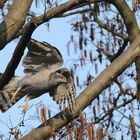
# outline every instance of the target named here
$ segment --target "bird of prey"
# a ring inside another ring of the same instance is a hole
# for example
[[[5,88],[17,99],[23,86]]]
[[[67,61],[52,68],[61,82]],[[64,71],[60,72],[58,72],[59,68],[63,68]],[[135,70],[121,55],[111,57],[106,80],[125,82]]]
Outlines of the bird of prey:
[[[63,64],[63,59],[61,54],[58,49],[52,46],[46,42],[39,42],[31,38],[27,46],[28,50],[27,54],[26,55],[23,60],[23,63],[25,76],[21,78],[22,77],[13,77],[9,83],[9,84],[4,87],[0,92],[6,95],[6,93],[10,94],[12,95],[10,100],[14,101],[15,100],[19,98],[19,96],[17,95],[24,96],[26,95],[26,104],[24,110],[28,105],[28,100],[35,98],[36,98],[47,92],[49,92],[49,94],[56,102],[59,106],[60,109],[66,105],[71,106],[75,97],[75,89],[72,76],[70,72],[67,68],[60,68]],[[3,110],[2,106],[0,103],[0,109]],[[1,98],[0,101],[1,103]]]

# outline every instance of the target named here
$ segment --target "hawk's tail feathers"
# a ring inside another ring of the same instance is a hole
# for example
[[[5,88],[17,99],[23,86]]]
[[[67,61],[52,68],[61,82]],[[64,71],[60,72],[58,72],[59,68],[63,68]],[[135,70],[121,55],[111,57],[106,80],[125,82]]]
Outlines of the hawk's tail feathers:
[[[0,110],[3,112],[7,111],[14,103],[15,105],[15,102],[11,100],[11,96],[7,91],[3,90],[1,90],[0,93]]]

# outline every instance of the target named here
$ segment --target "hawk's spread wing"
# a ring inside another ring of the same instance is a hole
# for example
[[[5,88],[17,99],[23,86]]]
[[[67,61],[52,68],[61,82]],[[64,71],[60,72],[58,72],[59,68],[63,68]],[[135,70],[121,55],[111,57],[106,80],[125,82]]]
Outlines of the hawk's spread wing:
[[[71,109],[74,102],[75,96],[75,87],[73,81],[73,79],[70,72],[67,68],[62,68],[60,69],[57,71],[56,72],[60,74],[66,78],[67,79],[67,83],[63,83],[59,84],[56,88],[52,89],[49,93],[51,97],[52,95],[53,99],[54,100],[55,100],[58,105],[59,103],[60,111],[63,105],[63,109],[67,104]]]
[[[23,65],[25,69],[24,72],[29,74],[33,74],[40,71],[44,69],[51,71],[49,72],[53,72],[56,71],[61,65],[62,67],[63,61],[62,56],[57,48],[54,47],[47,43],[48,42],[42,43],[37,41],[33,39],[31,39],[27,46],[29,51],[28,52],[23,61]]]

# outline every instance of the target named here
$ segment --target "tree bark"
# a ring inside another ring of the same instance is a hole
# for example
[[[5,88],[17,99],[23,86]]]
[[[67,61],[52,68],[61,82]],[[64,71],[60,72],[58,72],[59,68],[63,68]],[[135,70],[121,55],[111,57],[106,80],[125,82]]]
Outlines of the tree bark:
[[[0,27],[0,42],[1,42],[0,46],[0,50],[3,49],[6,44],[11,41],[16,34],[22,26],[24,24],[25,20],[26,17],[33,0],[14,0],[13,4],[9,7],[9,10],[7,15],[5,16],[3,21],[1,22]]]
[[[121,15],[123,19],[126,26],[129,37],[130,43],[132,43],[137,37],[140,33],[140,32],[136,19],[135,15],[131,9],[129,7],[125,1],[126,0],[118,0],[120,1],[115,0],[114,2],[113,0],[114,7],[115,5]],[[135,61],[136,69],[136,75],[137,73],[136,77],[137,91],[136,96],[139,101],[140,101],[140,58],[137,58],[136,63]]]

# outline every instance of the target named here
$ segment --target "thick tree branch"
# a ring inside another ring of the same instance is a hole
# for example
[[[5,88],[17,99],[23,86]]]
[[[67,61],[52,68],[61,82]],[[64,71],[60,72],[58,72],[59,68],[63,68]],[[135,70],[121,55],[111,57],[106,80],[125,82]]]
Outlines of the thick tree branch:
[[[76,102],[73,108],[72,112],[67,108],[55,116],[48,120],[47,125],[48,126],[44,126],[43,124],[39,127],[35,129],[31,132],[22,138],[20,139],[23,140],[44,140],[51,136],[53,134],[49,133],[53,131],[50,130],[58,131],[61,128],[67,124],[79,115],[81,111],[91,103],[102,91],[112,84],[113,80],[114,80],[130,65],[134,62],[137,56],[139,56],[140,52],[140,35],[135,42],[123,53],[110,64],[93,82],[76,98]]]
[[[72,0],[70,1],[69,1],[56,7],[52,8],[49,12],[45,13],[40,16],[36,18],[34,18],[34,22],[38,25],[40,25],[45,22],[46,22],[50,19],[55,18],[53,17],[57,17],[68,11],[73,8],[84,3],[88,4],[89,0]]]
[[[93,11],[93,9],[89,8],[85,8],[87,9],[78,10],[71,12],[58,16],[58,18],[61,17],[66,17],[78,14],[81,14],[86,12]]]
[[[112,3],[112,0],[88,0],[85,2],[80,4],[75,6],[76,7],[74,7],[69,10],[73,10],[78,8],[83,7],[87,5],[89,5],[93,3],[98,3],[103,2]]]
[[[114,0],[116,1],[112,1],[112,2],[116,7],[120,13],[123,18],[124,22],[126,26],[130,41],[131,42],[133,42],[137,37],[140,33],[140,32],[135,16],[133,12],[132,10],[131,12],[131,10],[125,1],[126,0],[118,0],[120,1]],[[140,99],[140,59],[139,57],[136,61],[136,68],[137,76],[136,74],[137,91],[136,95],[139,101]]]
[[[133,12],[132,10],[131,12],[131,10],[127,4],[125,0],[121,0],[117,1],[119,0],[116,0],[112,1],[112,2],[119,12],[119,13],[122,17],[126,26],[130,41],[132,42],[136,39],[140,32],[139,29],[135,16]]]
[[[8,13],[4,18],[4,19],[0,25],[0,42],[1,42],[0,46],[0,50],[3,49],[6,44],[12,40],[15,35],[22,26],[24,24],[27,13],[31,5],[32,1],[33,0],[14,0],[14,2],[10,7]]]

